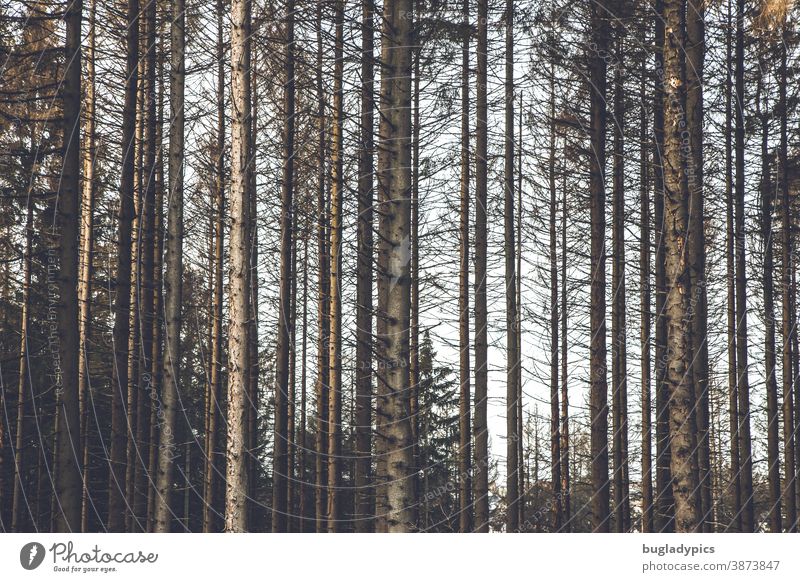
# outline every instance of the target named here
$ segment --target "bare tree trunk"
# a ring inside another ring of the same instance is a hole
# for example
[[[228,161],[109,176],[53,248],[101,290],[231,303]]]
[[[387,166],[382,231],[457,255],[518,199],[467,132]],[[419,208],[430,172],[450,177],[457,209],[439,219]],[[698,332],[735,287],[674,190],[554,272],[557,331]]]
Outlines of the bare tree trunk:
[[[23,507],[28,508],[25,493],[24,472],[26,455],[26,437],[28,430],[28,423],[26,417],[29,408],[35,407],[33,387],[30,383],[29,372],[29,361],[30,293],[32,273],[32,253],[34,201],[29,192],[26,204],[25,246],[23,256],[21,325],[20,330],[20,346],[18,372],[18,388],[16,430],[14,450],[14,479],[12,505],[11,532],[20,532],[23,528]]]
[[[765,328],[764,345],[766,379],[767,413],[767,461],[770,531],[780,533],[782,529],[780,464],[779,457],[779,416],[778,393],[776,374],[776,361],[773,272],[774,266],[772,216],[774,201],[774,187],[770,175],[771,169],[769,151],[769,117],[766,100],[763,94],[763,80],[758,80],[759,113],[761,124],[761,230],[764,252],[762,280],[763,291]]]
[[[272,520],[272,532],[287,532],[287,481],[290,477],[288,473],[288,417],[289,365],[291,346],[291,286],[294,276],[291,259],[293,213],[294,169],[295,91],[294,68],[294,0],[289,0],[286,6],[285,20],[286,32],[285,56],[286,60],[286,84],[284,90],[283,177],[281,195],[281,213],[280,226],[281,230],[280,293],[279,301],[275,403]]]
[[[411,193],[411,232],[410,239],[411,251],[410,274],[411,281],[410,296],[410,352],[409,373],[410,381],[409,400],[412,440],[412,475],[415,498],[420,496],[421,480],[418,472],[423,466],[420,459],[419,383],[420,379],[419,346],[419,182],[420,149],[419,145],[420,127],[420,73],[421,41],[414,32],[414,48],[412,52],[413,68],[413,99]],[[414,522],[419,525],[419,515],[418,508],[413,508]],[[419,11],[422,3],[414,1],[414,8]]]
[[[373,244],[374,162],[374,0],[362,0],[361,104],[358,197],[358,243],[356,379],[356,400],[355,521],[355,532],[365,533],[373,530],[371,499],[372,404],[373,398],[372,376],[373,290]]]
[[[224,5],[223,0],[216,0],[217,32],[216,56],[217,62],[217,125],[215,170],[214,229],[213,285],[212,312],[211,368],[209,384],[210,400],[208,413],[206,441],[203,528],[204,533],[218,531],[216,500],[221,469],[218,462],[217,435],[222,397],[222,371],[223,267],[225,219],[225,67],[224,58],[225,54],[223,33]]]
[[[624,87],[622,66],[624,51],[624,29],[618,23],[616,33],[616,48],[617,62],[614,69],[613,124],[613,222],[612,235],[613,255],[612,278],[612,375],[614,500],[615,532],[626,532],[630,530],[630,509],[628,455],[627,382],[627,333],[626,310],[625,249],[624,134]]]
[[[692,368],[692,332],[690,319],[692,284],[684,243],[689,230],[689,196],[686,165],[681,149],[682,137],[678,119],[684,115],[686,100],[685,86],[686,80],[684,55],[685,43],[685,0],[665,0],[664,7],[666,32],[664,47],[664,195],[666,267],[667,285],[666,312],[668,329],[667,342],[666,382],[670,396],[669,404],[672,484],[675,501],[675,527],[678,532],[698,531],[701,527],[698,503],[698,476],[695,452],[696,442],[692,411],[695,407]]]
[[[705,50],[705,9],[702,1],[689,0],[686,18],[687,42],[686,48],[687,102],[687,114],[689,122],[691,156],[687,175],[690,198],[689,219],[689,240],[690,270],[693,290],[691,315],[692,323],[694,394],[696,401],[697,455],[699,478],[699,503],[703,532],[710,532],[712,505],[709,430],[709,372],[708,355],[706,258],[705,227],[703,149],[703,118],[704,114],[703,85]]]
[[[785,39],[781,52],[780,77],[782,81],[779,85],[779,101],[778,109],[781,113],[779,159],[779,177],[781,201],[781,240],[782,254],[781,258],[782,322],[782,375],[784,459],[785,467],[785,478],[783,488],[784,503],[786,510],[786,529],[790,532],[797,532],[796,476],[795,453],[795,431],[793,397],[792,354],[793,337],[796,332],[794,321],[791,316],[791,306],[794,296],[790,295],[792,263],[791,216],[791,203],[788,180],[788,149],[786,80],[787,76],[787,52]],[[784,27],[783,33],[784,39],[788,31]]]
[[[139,355],[139,375],[137,379],[136,441],[135,456],[133,465],[134,473],[133,500],[132,524],[136,531],[147,531],[146,514],[148,484],[151,480],[148,458],[151,412],[149,391],[152,387],[154,330],[155,313],[154,308],[155,228],[156,170],[157,157],[156,148],[157,104],[156,85],[156,5],[152,2],[146,6],[146,54],[143,84],[145,101],[144,130],[143,198],[141,240],[142,265],[141,278],[141,314],[140,323],[141,349]]]
[[[558,532],[563,526],[562,491],[561,412],[559,398],[559,296],[557,241],[556,155],[555,98],[555,65],[551,60],[549,74],[549,107],[550,125],[548,171],[548,184],[550,193],[549,224],[550,282],[550,398],[551,477],[553,497],[552,530]]]
[[[307,442],[306,438],[307,424],[307,350],[308,300],[308,271],[309,267],[308,256],[308,246],[309,232],[307,226],[304,226],[303,235],[303,303],[301,353],[301,385],[300,408],[300,420],[297,438],[299,468],[298,475],[299,480],[298,487],[299,502],[298,515],[299,527],[298,531],[302,533],[309,531],[307,522],[308,518],[306,502],[306,450]]]
[[[726,127],[725,135],[726,185],[726,239],[727,297],[728,376],[730,421],[731,489],[733,518],[729,528],[740,532],[742,527],[740,458],[739,443],[738,397],[736,311],[735,248],[734,219],[732,125],[733,113],[732,109],[733,93],[731,70],[730,64],[732,60],[732,16],[731,11],[732,1],[728,0],[726,47]]]
[[[122,125],[122,151],[120,201],[117,238],[118,254],[114,311],[113,343],[115,352],[112,380],[112,406],[108,514],[107,529],[111,532],[122,532],[124,528],[124,504],[127,420],[126,413],[126,395],[128,387],[128,344],[130,331],[131,293],[131,252],[132,224],[134,216],[135,139],[138,84],[138,54],[139,0],[128,0],[127,12],[126,57],[126,78]]]
[[[225,513],[225,532],[242,532],[247,530],[248,465],[247,461],[248,391],[250,364],[248,329],[250,318],[250,288],[247,278],[251,268],[250,206],[251,202],[249,167],[251,155],[251,113],[250,52],[251,6],[249,0],[232,0],[231,12],[232,17],[231,64],[232,68],[231,165],[231,198],[230,287],[230,326],[229,330],[227,450]]]
[[[669,397],[665,381],[666,344],[667,340],[667,324],[665,307],[666,291],[664,228],[664,164],[663,159],[664,137],[663,79],[656,74],[654,96],[654,156],[655,162],[654,191],[654,216],[656,245],[655,268],[656,298],[655,369],[656,391],[656,527],[658,532],[670,532],[674,530],[674,502],[672,492],[670,467],[671,449],[669,435],[668,405]],[[664,6],[663,0],[656,0],[655,49],[655,71],[663,70],[663,51],[665,30],[663,14]]]
[[[506,528],[508,532],[515,532],[519,530],[520,477],[519,466],[518,419],[519,410],[518,391],[520,370],[519,337],[517,332],[519,325],[516,292],[516,253],[514,214],[514,71],[513,0],[507,0],[505,16],[505,109],[504,228],[506,301],[507,389],[506,399],[507,445]]]
[[[461,80],[461,123],[460,162],[461,166],[460,185],[459,242],[459,417],[459,532],[464,533],[472,531],[474,510],[472,502],[472,450],[470,386],[470,338],[469,279],[470,257],[469,247],[470,231],[470,99],[469,95],[470,65],[469,47],[470,43],[470,12],[469,0],[462,0],[462,57]]]
[[[379,357],[380,369],[377,413],[383,418],[378,437],[383,442],[380,450],[385,451],[384,473],[378,475],[381,484],[377,507],[377,531],[392,532],[410,531],[413,526],[413,509],[416,504],[413,487],[409,395],[410,255],[409,241],[411,216],[409,198],[411,186],[411,60],[412,0],[387,0],[384,7],[382,58],[384,69],[381,85],[381,113],[378,173],[381,213],[380,227],[381,237],[378,256],[379,274]]]
[[[178,385],[180,377],[180,343],[183,265],[183,212],[184,144],[185,16],[184,0],[173,0],[171,25],[170,92],[171,120],[169,138],[169,193],[164,288],[166,342],[163,366],[163,388],[161,406],[164,414],[159,429],[159,446],[158,467],[156,479],[155,532],[170,532],[172,512],[170,506],[175,460],[180,454],[175,439],[178,398]]]
[[[151,399],[160,394],[163,377],[163,318],[162,314],[163,298],[163,239],[164,205],[163,125],[164,111],[164,91],[163,72],[164,66],[163,35],[159,35],[160,48],[157,68],[159,83],[157,101],[157,121],[155,138],[156,146],[156,183],[154,233],[154,289],[153,352],[151,357],[154,371],[150,390],[148,395]],[[148,459],[148,472],[150,476],[156,475],[158,458],[158,427],[157,406],[153,405],[150,411],[150,427]],[[151,476],[148,484],[147,499],[147,531],[154,531],[155,513],[156,490]]]
[[[652,533],[654,529],[654,513],[652,479],[653,475],[652,458],[652,412],[651,389],[651,331],[652,311],[650,274],[651,270],[651,227],[648,156],[646,147],[648,132],[648,120],[647,107],[644,101],[646,90],[646,65],[643,60],[641,87],[642,103],[640,125],[640,225],[641,229],[640,242],[640,292],[641,314],[642,432],[642,510],[642,533]]]
[[[590,331],[591,338],[590,357],[591,378],[590,399],[592,472],[592,530],[599,532],[608,532],[610,528],[608,457],[608,416],[606,367],[605,276],[606,249],[605,242],[605,189],[604,182],[606,127],[606,63],[601,56],[608,48],[609,35],[605,3],[593,3],[591,5],[591,19],[592,41],[597,47],[590,57],[591,126],[590,179],[591,219],[591,300]]]
[[[561,489],[563,497],[563,525],[561,531],[570,532],[572,528],[570,467],[569,412],[568,383],[568,356],[567,327],[568,310],[567,287],[567,200],[566,173],[564,173],[563,180],[561,230],[561,312],[560,316],[561,330],[561,441],[560,449],[561,453],[561,472],[562,480]]]
[[[745,194],[744,125],[744,0],[737,0],[735,55],[735,127],[734,136],[735,166],[736,170],[734,187],[735,199],[735,232],[736,290],[738,409],[738,429],[741,470],[742,518],[742,532],[753,532],[755,525],[753,490],[753,463],[750,430],[750,394],[748,372],[748,349],[745,229],[745,217],[744,198]]]
[[[488,340],[487,331],[488,321],[486,287],[487,261],[487,168],[488,146],[487,102],[488,0],[477,0],[478,11],[477,36],[476,103],[477,124],[476,129],[476,163],[475,186],[476,213],[475,224],[475,392],[474,396],[475,410],[473,427],[474,443],[474,459],[473,478],[475,513],[475,531],[488,533],[489,525],[488,471],[489,467],[487,406],[488,398]]]
[[[89,472],[88,401],[94,399],[89,392],[90,380],[89,359],[87,347],[90,338],[92,313],[91,306],[92,300],[95,188],[94,168],[96,153],[96,142],[95,129],[96,125],[95,72],[95,40],[96,0],[90,0],[88,34],[86,51],[87,74],[84,100],[86,109],[85,114],[83,164],[83,188],[81,228],[81,244],[79,294],[79,336],[80,346],[78,370],[78,387],[80,402],[82,467],[81,532],[88,532],[89,506]]]
[[[315,468],[315,502],[316,532],[326,531],[327,490],[328,410],[330,373],[329,367],[330,311],[328,252],[328,234],[326,192],[326,159],[327,155],[325,111],[325,96],[322,81],[323,44],[322,39],[322,3],[318,3],[316,14],[317,46],[316,80],[317,98],[317,115],[319,126],[318,161],[317,233],[318,249],[318,375],[316,391],[317,409],[317,420]]]
[[[342,363],[341,359],[342,341],[342,282],[341,278],[342,260],[342,223],[344,188],[343,165],[343,79],[344,7],[343,0],[335,0],[335,53],[331,158],[331,179],[332,187],[330,221],[330,334],[329,357],[330,380],[329,397],[328,468],[328,490],[327,531],[338,532],[341,517],[340,482],[342,435]]]

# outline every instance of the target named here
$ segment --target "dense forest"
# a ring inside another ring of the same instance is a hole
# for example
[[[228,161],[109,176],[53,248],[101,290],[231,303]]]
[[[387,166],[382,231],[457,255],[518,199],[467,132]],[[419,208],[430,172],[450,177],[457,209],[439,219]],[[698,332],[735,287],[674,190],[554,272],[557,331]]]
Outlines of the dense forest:
[[[0,9],[0,531],[219,532],[797,532],[800,500],[800,340],[797,333],[800,230],[799,12],[790,0],[357,0],[4,0]]]

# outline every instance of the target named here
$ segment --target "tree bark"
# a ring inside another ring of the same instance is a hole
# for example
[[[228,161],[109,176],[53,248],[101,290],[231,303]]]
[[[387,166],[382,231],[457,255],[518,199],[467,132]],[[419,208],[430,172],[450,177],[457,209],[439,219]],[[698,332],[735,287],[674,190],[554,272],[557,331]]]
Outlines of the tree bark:
[[[487,410],[488,396],[488,340],[487,329],[488,323],[486,282],[487,268],[487,183],[488,131],[487,114],[488,0],[477,0],[478,13],[477,32],[476,107],[476,122],[475,223],[475,380],[473,433],[474,437],[474,459],[473,478],[475,513],[475,530],[482,533],[489,531],[489,505],[488,476],[489,466]]]
[[[286,39],[285,53],[286,63],[286,81],[284,92],[283,174],[281,193],[281,210],[280,225],[281,231],[280,288],[277,339],[277,356],[275,402],[272,517],[272,532],[286,532],[288,522],[287,492],[288,472],[288,409],[290,352],[292,348],[291,335],[291,288],[294,277],[292,270],[292,240],[294,177],[295,99],[294,60],[294,25],[295,19],[294,0],[288,0],[285,13]]]
[[[470,62],[469,48],[470,44],[470,9],[469,0],[463,0],[462,9],[461,119],[460,164],[459,259],[459,443],[459,532],[464,533],[472,531],[474,510],[472,502],[472,450],[470,384],[470,320],[469,297],[470,239],[470,98],[469,94]]]
[[[332,532],[339,531],[342,505],[340,486],[342,435],[342,289],[341,271],[342,267],[342,223],[344,188],[343,165],[343,79],[344,7],[343,0],[335,0],[335,64],[334,69],[331,167],[330,258],[330,333],[329,356],[330,382],[329,392],[328,473],[328,490],[327,531]]]
[[[372,378],[373,290],[373,255],[374,149],[374,0],[363,0],[361,31],[362,37],[360,134],[358,196],[358,230],[356,364],[356,406],[355,515],[355,531],[361,533],[373,531],[371,495],[372,410],[373,394]]]
[[[750,424],[750,394],[748,372],[748,348],[745,231],[745,210],[744,206],[745,188],[744,65],[744,27],[745,9],[744,0],[737,0],[735,51],[734,59],[735,65],[735,129],[734,133],[735,171],[734,193],[735,197],[735,222],[736,302],[738,426],[742,505],[742,532],[753,532],[755,525],[753,490],[753,465]]]
[[[177,410],[179,399],[181,344],[180,337],[182,321],[183,245],[184,228],[183,220],[184,143],[185,21],[185,0],[174,0],[172,5],[170,71],[170,96],[171,118],[169,138],[169,197],[165,263],[164,294],[166,342],[163,363],[163,388],[161,406],[164,414],[159,427],[159,446],[154,529],[158,532],[169,532],[173,514],[170,507],[175,460],[180,454],[175,441]]]
[[[128,387],[128,345],[130,330],[131,296],[131,252],[132,226],[134,215],[135,139],[138,84],[138,56],[139,0],[128,0],[126,19],[127,23],[126,44],[126,77],[122,124],[122,151],[120,197],[117,243],[118,249],[114,311],[113,344],[115,353],[112,375],[112,420],[109,471],[108,532],[123,532],[125,515],[123,493],[125,488],[127,420],[126,415],[126,395]]]
[[[378,178],[381,213],[380,227],[381,237],[378,254],[379,276],[379,297],[378,316],[380,321],[378,414],[382,419],[378,438],[383,442],[380,448],[385,454],[384,473],[378,475],[381,484],[377,507],[377,531],[404,532],[413,529],[413,509],[416,504],[413,487],[409,395],[410,255],[411,123],[411,48],[412,35],[411,0],[387,0],[384,7],[384,24],[382,34],[382,60],[384,68],[381,84],[381,120],[379,134]]]
[[[518,390],[520,370],[519,337],[517,332],[519,325],[516,291],[516,255],[514,208],[514,54],[513,16],[514,12],[512,0],[507,0],[505,16],[505,92],[504,207],[504,240],[506,300],[506,342],[507,346],[506,403],[507,436],[506,503],[506,528],[509,533],[519,531],[520,481],[518,439],[522,437],[518,432]]]
[[[667,321],[667,356],[665,381],[669,394],[669,424],[670,428],[672,485],[675,502],[675,527],[678,532],[699,531],[701,526],[698,502],[698,477],[695,451],[696,443],[694,418],[692,412],[695,406],[692,367],[691,299],[692,283],[686,248],[684,242],[689,234],[689,189],[687,177],[687,162],[682,152],[682,131],[679,120],[686,110],[685,35],[685,0],[664,0],[664,11],[666,31],[664,46],[664,223],[664,241],[666,256],[667,295],[665,304]]]
[[[251,159],[251,85],[250,80],[251,6],[249,0],[232,0],[231,81],[232,114],[231,119],[231,174],[230,205],[231,225],[230,258],[230,323],[228,343],[228,391],[225,517],[225,532],[242,532],[247,530],[248,467],[247,459],[248,409],[248,390],[250,367],[249,341],[250,305],[250,288],[248,277],[251,267],[250,205],[251,201],[249,166]]]
[[[592,459],[591,477],[592,487],[592,529],[597,532],[608,532],[610,528],[610,484],[608,470],[608,422],[606,345],[605,296],[606,277],[605,214],[605,188],[604,184],[606,131],[606,61],[600,56],[608,50],[609,33],[605,3],[591,2],[591,19],[592,41],[597,48],[589,57],[589,87],[591,95],[591,146],[589,163],[591,210],[591,255],[590,382],[591,451]]]
[[[612,383],[613,427],[614,523],[616,532],[626,532],[630,530],[630,507],[628,453],[627,376],[627,345],[625,258],[625,196],[624,135],[625,119],[624,86],[622,66],[624,57],[624,29],[618,23],[616,33],[616,50],[617,60],[614,67],[613,124],[613,221],[612,235],[613,255],[612,278]]]
[[[212,275],[213,285],[212,310],[211,368],[209,378],[210,401],[208,411],[206,442],[203,529],[204,533],[218,531],[216,500],[221,469],[218,460],[217,435],[222,395],[222,375],[223,275],[225,220],[225,76],[223,25],[225,12],[223,0],[216,0],[217,32],[216,54],[217,64],[217,127],[215,159],[214,230],[214,251]]]

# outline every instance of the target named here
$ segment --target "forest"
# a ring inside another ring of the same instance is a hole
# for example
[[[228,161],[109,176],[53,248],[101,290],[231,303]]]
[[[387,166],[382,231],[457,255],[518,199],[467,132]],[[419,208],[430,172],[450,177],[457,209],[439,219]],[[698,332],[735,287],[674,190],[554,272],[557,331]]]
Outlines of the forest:
[[[800,495],[800,340],[797,335],[800,228],[799,8],[786,0],[3,0],[0,14],[0,532],[797,532]]]

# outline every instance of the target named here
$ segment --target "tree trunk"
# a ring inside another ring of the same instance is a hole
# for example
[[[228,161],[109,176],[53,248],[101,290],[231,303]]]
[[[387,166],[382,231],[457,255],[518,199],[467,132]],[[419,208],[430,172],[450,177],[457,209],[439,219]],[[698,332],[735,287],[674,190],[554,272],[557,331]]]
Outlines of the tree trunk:
[[[470,43],[470,35],[469,0],[462,0],[462,56],[461,83],[460,202],[459,225],[459,422],[459,530],[463,534],[472,531],[474,510],[472,502],[472,449],[470,387],[470,337],[469,280],[470,258],[469,246],[470,230],[470,125],[470,99],[469,95],[470,63],[469,47]]]
[[[251,268],[250,204],[251,200],[249,169],[251,137],[250,133],[251,115],[250,53],[251,5],[247,0],[232,0],[231,85],[232,114],[231,119],[231,178],[230,203],[231,225],[230,258],[230,314],[228,370],[228,392],[225,518],[225,532],[244,532],[247,528],[248,466],[247,462],[248,394],[250,363],[248,332],[250,317],[250,288],[247,278]]]
[[[475,451],[473,474],[475,513],[475,531],[489,532],[489,503],[488,478],[489,466],[487,409],[488,397],[488,340],[487,329],[488,323],[486,282],[487,268],[487,181],[488,133],[487,112],[488,0],[477,0],[478,11],[477,34],[476,105],[477,123],[476,127],[475,220],[475,249],[474,254],[475,272],[475,410],[473,429]]]
[[[686,79],[684,55],[685,41],[685,0],[664,0],[664,11],[666,31],[664,46],[664,216],[664,241],[666,257],[667,296],[665,305],[667,321],[667,356],[665,381],[670,396],[669,403],[672,484],[675,501],[675,527],[677,532],[691,532],[700,530],[695,428],[692,411],[695,407],[692,368],[691,300],[692,282],[684,242],[689,233],[689,193],[686,166],[682,153],[682,130],[678,121],[685,113],[686,95],[685,89]]]
[[[767,407],[767,461],[770,531],[780,533],[782,529],[780,464],[779,459],[779,416],[778,393],[776,374],[776,361],[773,272],[774,266],[772,220],[774,189],[770,174],[771,170],[769,151],[769,116],[767,108],[767,99],[763,95],[763,81],[759,80],[759,113],[761,124],[761,232],[764,251],[762,284],[763,288],[765,329],[764,343]]]
[[[557,235],[556,229],[557,217],[556,179],[555,76],[555,67],[551,60],[549,75],[549,108],[550,124],[548,171],[548,183],[550,196],[549,205],[550,301],[550,410],[551,464],[551,476],[553,499],[552,529],[556,532],[561,530],[563,523],[562,496],[562,477],[561,424],[559,398],[559,318]]]
[[[782,367],[783,424],[785,476],[783,488],[784,502],[786,510],[786,529],[790,532],[797,532],[797,507],[796,500],[795,431],[793,397],[792,354],[793,337],[796,332],[794,321],[791,316],[791,305],[795,296],[790,295],[792,263],[791,216],[791,204],[788,179],[788,147],[786,78],[787,80],[787,51],[785,40],[781,50],[780,77],[782,81],[779,85],[780,136],[779,159],[779,176],[781,203],[781,244],[782,336]],[[788,31],[784,27],[783,33],[784,39]]]
[[[753,466],[750,424],[750,394],[748,372],[748,348],[746,270],[745,227],[745,210],[744,205],[745,187],[744,66],[744,0],[737,0],[735,56],[735,127],[734,138],[735,166],[736,170],[734,187],[735,201],[735,226],[736,298],[737,342],[738,426],[742,505],[742,532],[754,532]]]
[[[705,8],[701,0],[689,0],[686,18],[687,42],[686,48],[687,104],[687,115],[689,122],[691,158],[687,176],[690,199],[689,216],[689,241],[690,269],[693,293],[691,314],[692,319],[693,363],[694,392],[696,402],[697,456],[699,476],[699,503],[703,531],[709,533],[711,528],[712,501],[709,432],[709,372],[708,355],[706,257],[705,229],[703,149],[703,118],[704,114],[703,85],[705,50]]]
[[[327,490],[328,410],[330,373],[329,367],[330,311],[328,252],[328,234],[326,192],[326,162],[327,156],[325,106],[325,97],[322,80],[323,47],[322,38],[322,4],[318,2],[316,14],[317,44],[316,82],[317,96],[317,115],[319,126],[318,161],[317,233],[318,249],[318,375],[316,391],[317,407],[317,419],[315,469],[315,502],[316,532],[326,531]]]
[[[107,529],[111,532],[122,532],[124,528],[124,504],[127,420],[125,410],[128,385],[128,344],[130,331],[131,255],[132,224],[134,216],[135,140],[137,99],[138,87],[138,52],[139,0],[128,0],[126,44],[126,78],[122,125],[122,154],[119,215],[117,240],[118,250],[114,312],[113,343],[115,352],[112,376],[112,397],[111,440],[109,464],[109,493]]]
[[[651,273],[651,228],[648,156],[646,146],[648,135],[648,118],[647,107],[644,100],[646,89],[645,61],[643,61],[641,87],[642,103],[640,125],[640,217],[640,287],[641,319],[642,430],[642,510],[642,533],[652,533],[654,529],[654,513],[652,479],[653,474],[652,459],[652,419],[651,382],[651,329],[652,313],[650,271]]]
[[[281,192],[281,226],[280,292],[278,316],[274,443],[272,517],[272,532],[287,532],[287,482],[290,477],[288,473],[288,408],[290,352],[292,348],[291,335],[291,287],[294,276],[291,258],[293,213],[294,170],[295,96],[294,63],[294,0],[289,0],[286,6],[285,20],[286,32],[285,56],[286,60],[286,82],[284,93],[283,176]]]
[[[373,244],[374,162],[374,4],[373,0],[362,0],[362,19],[361,104],[358,193],[358,221],[356,367],[356,406],[355,513],[355,531],[361,533],[373,531],[371,495],[372,410],[373,392],[372,382],[373,284]]]
[[[506,531],[515,532],[519,530],[520,481],[518,439],[522,436],[518,434],[518,389],[520,370],[519,337],[517,331],[519,324],[516,291],[516,255],[514,207],[514,65],[513,4],[512,0],[507,0],[505,16],[505,111],[504,226],[506,305],[506,337],[507,351],[506,398],[507,442]]]
[[[382,419],[378,438],[383,442],[380,448],[385,454],[384,472],[378,476],[381,484],[377,507],[377,531],[399,532],[410,531],[413,526],[413,508],[416,504],[413,488],[409,397],[410,253],[409,242],[411,217],[409,198],[411,186],[411,60],[412,0],[387,0],[384,7],[382,54],[384,73],[381,83],[381,113],[378,173],[381,213],[380,227],[381,237],[378,254],[379,276],[379,300],[378,315],[380,322],[379,362],[382,372],[380,376],[377,413]]]
[[[668,421],[668,407],[669,395],[666,388],[665,373],[667,331],[665,306],[666,292],[664,229],[664,176],[663,147],[664,136],[663,79],[656,74],[654,96],[654,153],[655,165],[654,188],[654,215],[656,246],[655,267],[656,301],[655,369],[656,391],[656,527],[658,532],[670,532],[674,530],[674,502],[672,492],[670,466],[671,451]],[[656,0],[655,49],[655,71],[663,70],[664,22],[663,14],[664,0]]]
[[[590,376],[590,397],[592,477],[592,530],[599,532],[608,532],[610,528],[608,457],[608,416],[606,362],[605,281],[606,248],[605,243],[605,188],[604,184],[606,129],[606,63],[601,56],[607,51],[609,35],[605,3],[591,3],[591,19],[592,41],[597,48],[589,57],[589,83],[591,95],[591,149],[589,158],[591,211],[591,255]]]
[[[730,64],[732,60],[732,27],[731,0],[729,0],[726,31],[726,113],[725,150],[726,170],[726,251],[727,295],[728,378],[729,392],[731,476],[732,522],[728,528],[741,532],[742,524],[741,501],[741,478],[740,467],[738,405],[737,346],[736,291],[735,264],[734,204],[733,189],[732,108],[733,90]]]
[[[614,70],[613,122],[613,222],[612,235],[613,255],[612,278],[612,386],[613,424],[614,523],[616,532],[626,532],[630,530],[630,509],[628,455],[627,382],[627,340],[625,261],[625,194],[624,139],[623,130],[625,123],[624,87],[622,66],[624,51],[623,39],[625,32],[621,25],[617,25],[616,51],[617,59]]]
[[[217,60],[217,125],[215,170],[214,227],[214,251],[212,275],[213,284],[212,313],[211,367],[209,384],[210,400],[208,412],[206,442],[203,532],[214,532],[218,530],[216,501],[219,477],[221,470],[218,460],[217,435],[222,397],[222,372],[223,270],[225,215],[225,67],[224,58],[225,54],[223,33],[224,9],[223,0],[216,0],[217,32],[216,56]]]
[[[328,492],[327,531],[332,532],[339,531],[342,508],[340,486],[342,435],[342,297],[342,223],[344,188],[343,165],[343,79],[344,7],[343,0],[335,0],[335,53],[331,158],[331,204],[330,221],[330,332],[329,355],[330,382],[329,393],[328,472]]]
[[[567,216],[568,210],[566,180],[566,172],[563,172],[561,232],[561,312],[560,316],[561,332],[561,443],[561,472],[562,480],[561,489],[563,496],[563,525],[561,531],[570,532],[572,528],[570,467],[569,438],[568,359],[567,325],[568,311],[567,284]]]
[[[156,481],[155,532],[170,532],[172,512],[170,506],[175,460],[180,454],[175,439],[177,409],[179,400],[178,387],[180,376],[180,342],[183,271],[183,195],[184,149],[185,11],[184,0],[173,0],[171,25],[170,92],[171,120],[169,138],[169,193],[164,288],[166,342],[163,364],[163,384],[162,401],[163,419],[160,418],[158,467]]]

